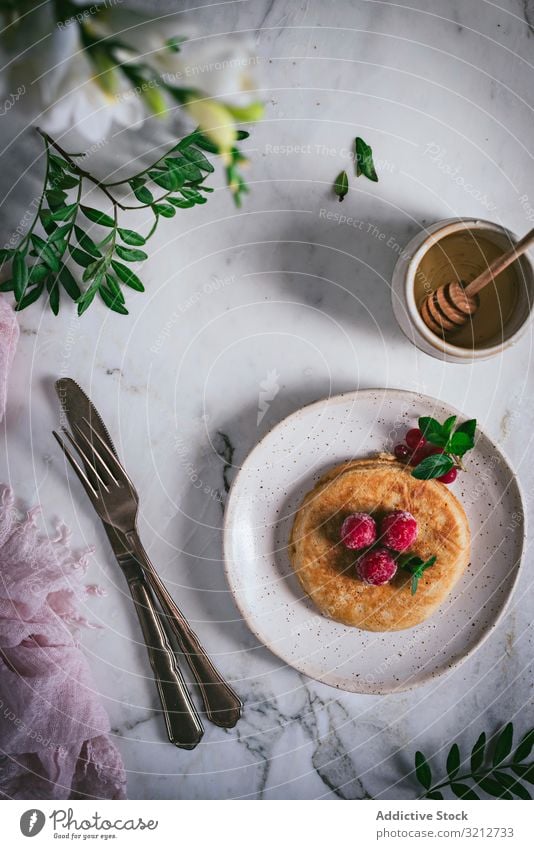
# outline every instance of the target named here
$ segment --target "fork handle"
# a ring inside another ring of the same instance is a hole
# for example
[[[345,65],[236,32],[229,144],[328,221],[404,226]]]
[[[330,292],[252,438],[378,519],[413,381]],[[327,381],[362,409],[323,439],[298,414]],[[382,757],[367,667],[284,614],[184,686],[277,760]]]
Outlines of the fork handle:
[[[197,711],[191,699],[185,682],[159,617],[149,588],[141,577],[128,581],[131,594],[142,630],[162,707],[169,739],[176,746],[186,749],[194,749],[202,738],[204,730]]]
[[[198,684],[203,700],[207,715],[211,722],[221,727],[230,728],[235,726],[241,715],[242,703],[238,696],[228,683],[217,670],[181,611],[175,603],[151,562],[140,540],[137,531],[125,534],[132,548],[133,552],[162,608],[166,622],[172,630]]]

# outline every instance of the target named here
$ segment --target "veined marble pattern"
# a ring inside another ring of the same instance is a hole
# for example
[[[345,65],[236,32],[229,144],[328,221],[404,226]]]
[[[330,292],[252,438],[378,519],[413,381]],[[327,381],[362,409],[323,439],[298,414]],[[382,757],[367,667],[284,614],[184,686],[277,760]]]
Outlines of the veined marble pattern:
[[[89,578],[107,589],[107,597],[90,601],[85,615],[104,627],[80,636],[125,760],[131,798],[412,798],[419,792],[411,772],[416,748],[435,755],[436,771],[444,772],[445,746],[458,737],[469,747],[483,728],[491,732],[510,719],[525,729],[532,717],[531,551],[508,615],[485,645],[459,669],[415,691],[379,697],[344,694],[306,680],[259,645],[240,618],[225,582],[221,560],[221,524],[225,498],[235,471],[262,434],[303,404],[340,391],[379,386],[411,389],[434,395],[477,417],[514,463],[526,493],[532,492],[532,335],[500,358],[470,366],[446,365],[419,352],[402,335],[393,318],[388,285],[399,251],[425,223],[457,215],[488,217],[522,234],[533,225],[534,189],[532,162],[532,67],[534,60],[534,4],[529,0],[389,3],[384,0],[253,0],[216,4],[191,3],[176,22],[194,23],[204,36],[244,32],[254,40],[265,119],[248,140],[250,194],[237,211],[222,184],[205,207],[189,210],[160,227],[144,272],[147,294],[129,297],[130,318],[123,319],[96,305],[80,321],[66,308],[57,319],[35,307],[21,315],[22,334],[2,437],[0,480],[9,481],[27,503],[41,502],[50,518],[64,516],[80,544],[97,543]],[[193,752],[178,751],[167,743],[148,664],[129,596],[95,516],[73,477],[66,486],[64,465],[50,433],[59,418],[52,379],[67,374],[79,381],[99,407],[142,497],[141,532],[150,554],[203,640],[245,700],[245,714],[237,728],[227,733],[206,723],[204,742]],[[15,108],[2,145],[1,197],[12,188],[12,175],[32,160],[39,143],[28,133],[15,147],[8,142],[20,129]],[[2,229],[8,236],[40,184],[33,171],[1,205]],[[373,145],[380,183],[353,178],[350,151],[357,133]],[[105,156],[140,148],[153,126],[138,134],[119,132]],[[330,188],[342,167],[351,175],[350,192],[341,205]],[[327,218],[329,212],[347,215],[350,223]]]

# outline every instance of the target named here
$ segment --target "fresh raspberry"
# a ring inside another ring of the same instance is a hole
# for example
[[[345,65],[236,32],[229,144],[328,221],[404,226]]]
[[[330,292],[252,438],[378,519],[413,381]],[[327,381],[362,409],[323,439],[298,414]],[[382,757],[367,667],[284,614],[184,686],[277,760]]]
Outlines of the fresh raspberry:
[[[386,548],[376,548],[361,556],[357,565],[357,570],[359,578],[366,584],[377,586],[383,585],[389,582],[393,577],[397,570],[397,565],[391,553]]]
[[[411,451],[421,448],[426,445],[426,440],[421,430],[417,428],[412,428],[406,434],[405,439],[407,446],[413,450]]]
[[[341,538],[345,546],[350,549],[358,549],[366,547],[373,544],[376,539],[376,524],[373,518],[369,514],[361,512],[350,514],[344,521],[341,528]]]
[[[439,481],[445,484],[453,483],[456,479],[457,475],[457,470],[454,466],[450,470],[438,478]]]
[[[405,551],[412,545],[417,536],[418,530],[417,523],[412,514],[407,511],[396,510],[385,516],[381,523],[381,535],[380,537],[382,544],[396,551]]]
[[[394,448],[394,454],[396,458],[400,461],[404,462],[408,461],[412,453],[408,446],[402,443],[399,443]]]

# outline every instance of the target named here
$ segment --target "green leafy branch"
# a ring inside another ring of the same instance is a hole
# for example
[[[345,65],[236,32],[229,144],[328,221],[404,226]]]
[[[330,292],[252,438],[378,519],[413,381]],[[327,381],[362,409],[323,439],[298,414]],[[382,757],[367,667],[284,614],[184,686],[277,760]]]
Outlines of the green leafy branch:
[[[534,761],[525,762],[530,755],[534,746],[534,728],[526,732],[512,754],[514,729],[512,723],[508,723],[500,732],[490,748],[485,731],[479,736],[470,753],[468,769],[462,770],[463,762],[458,744],[454,743],[450,749],[446,762],[447,779],[433,784],[431,767],[423,753],[419,751],[415,753],[415,774],[424,791],[421,798],[439,800],[444,799],[442,789],[449,788],[453,795],[459,799],[478,800],[480,790],[496,799],[531,799],[531,794],[523,782],[534,784]]]
[[[426,442],[441,449],[440,453],[436,453],[426,457],[413,469],[412,474],[415,478],[426,480],[440,477],[455,467],[463,469],[462,458],[466,453],[474,447],[474,440],[477,422],[473,419],[466,421],[455,428],[457,416],[451,416],[442,424],[433,418],[424,416],[419,418],[418,423]]]
[[[151,113],[160,116],[167,112],[169,100],[184,106],[192,112],[198,107],[198,111],[209,114],[209,120],[222,127],[231,122],[231,136],[236,142],[240,140],[240,134],[235,128],[235,123],[254,122],[260,119],[263,113],[263,104],[257,100],[246,106],[235,106],[229,103],[215,102],[200,89],[190,86],[176,85],[169,75],[162,74],[151,65],[149,59],[121,37],[111,34],[103,36],[93,22],[94,17],[105,16],[107,8],[105,3],[92,5],[89,18],[80,17],[80,11],[84,10],[71,0],[53,0],[58,21],[75,20],[79,29],[81,42],[97,73],[95,81],[108,95],[113,96],[118,89],[118,75],[122,75],[140,96]],[[214,144],[214,153],[221,153],[225,160],[225,176],[237,207],[241,206],[243,194],[249,191],[240,168],[249,162],[235,143],[226,145],[223,152]],[[181,36],[170,36],[162,48],[170,53],[179,53],[187,39]],[[211,134],[205,131],[206,138]]]
[[[61,292],[76,302],[81,316],[98,295],[110,310],[127,315],[123,285],[139,292],[145,291],[143,284],[130,265],[147,259],[144,247],[157,228],[161,218],[172,218],[178,210],[206,203],[206,193],[214,191],[203,182],[215,169],[203,152],[216,153],[216,146],[198,131],[183,138],[151,165],[128,179],[112,182],[100,181],[81,166],[84,154],[67,153],[46,133],[39,131],[45,144],[46,163],[43,187],[34,219],[28,231],[16,247],[0,250],[0,264],[11,260],[11,278],[0,285],[0,291],[13,292],[17,311],[23,310],[45,295],[54,314],[59,314]],[[147,235],[119,226],[119,211],[152,210],[154,221]],[[112,204],[112,216],[82,203],[83,189],[86,181],[98,187]],[[81,287],[71,270],[73,264],[81,271]],[[245,131],[238,131],[239,140],[249,136]],[[94,235],[94,227],[87,224],[97,225],[98,235]]]

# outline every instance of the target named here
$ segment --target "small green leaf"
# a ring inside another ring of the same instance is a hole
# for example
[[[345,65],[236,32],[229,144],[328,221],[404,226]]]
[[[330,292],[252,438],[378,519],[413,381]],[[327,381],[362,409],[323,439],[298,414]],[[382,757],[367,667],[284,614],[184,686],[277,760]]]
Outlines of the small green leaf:
[[[12,279],[5,281],[2,283],[0,283],[0,292],[9,292],[14,291],[14,283]]]
[[[482,732],[473,747],[471,754],[471,759],[470,763],[472,772],[475,773],[480,769],[484,761],[485,756],[486,736],[485,732]]]
[[[447,773],[450,780],[452,781],[458,772],[460,765],[460,752],[458,744],[454,743],[451,748],[448,755],[446,765]]]
[[[52,279],[47,282],[47,288],[49,295],[49,303],[53,313],[57,316],[59,312],[60,296],[60,291],[58,281]]]
[[[49,236],[49,242],[53,243],[62,241],[69,232],[71,228],[71,223],[64,224],[66,225],[58,226],[54,225],[54,230]]]
[[[30,284],[38,283],[45,279],[50,273],[50,269],[43,264],[36,264],[29,269],[28,276],[28,280]]]
[[[120,245],[115,245],[115,251],[118,256],[125,261],[130,262],[135,262],[142,261],[147,259],[147,255],[144,251],[137,249],[129,248],[125,248]]]
[[[60,189],[67,190],[78,186],[80,178],[70,174],[62,174],[64,175],[55,182],[55,183]]]
[[[443,800],[443,794],[439,791],[432,791],[426,794],[425,793],[425,798],[431,800]]]
[[[457,798],[469,800],[479,800],[480,797],[467,785],[460,783],[451,783],[451,789],[454,794]]]
[[[515,752],[513,758],[514,763],[519,763],[529,756],[534,746],[534,727],[523,736]]]
[[[86,282],[94,278],[95,276],[104,272],[107,260],[104,258],[99,258],[90,263],[85,269],[82,278],[83,281]]]
[[[509,754],[512,748],[513,734],[513,725],[510,721],[500,733],[496,741],[493,758],[493,766],[496,766],[502,762]]]
[[[192,147],[186,147],[182,152],[184,157],[190,162],[194,164],[199,168],[209,173],[214,172],[214,167],[212,164],[198,148]]]
[[[123,315],[128,315],[128,311],[118,297],[110,292],[105,286],[101,285],[99,288],[99,294],[106,305],[113,311]]]
[[[342,171],[335,180],[334,185],[334,192],[338,197],[340,202],[342,202],[348,191],[348,179],[346,171]]]
[[[174,171],[170,170],[171,171],[164,171],[160,172],[156,171],[149,171],[149,175],[155,184],[169,191],[174,191],[179,189],[183,183]]]
[[[178,208],[190,208],[195,205],[194,201],[190,200],[182,199],[174,197],[168,197],[167,199],[169,203]],[[162,207],[167,205],[159,204],[154,204],[153,207],[156,211],[160,211]],[[167,217],[171,217],[169,214]]]
[[[27,290],[23,297],[17,304],[15,307],[15,311],[20,311],[25,309],[33,303],[38,300],[42,293],[44,288],[44,282],[43,282]]]
[[[52,221],[64,221],[70,219],[75,213],[78,209],[78,205],[75,203],[59,208],[56,212],[55,210],[50,217]]]
[[[502,771],[496,770],[493,774],[494,778],[507,790],[512,793],[523,799],[530,799],[531,796],[528,790],[516,779]]]
[[[31,241],[37,252],[39,259],[47,265],[51,270],[55,272],[59,271],[60,263],[58,258],[52,249],[41,237],[34,233],[32,233],[30,237]]]
[[[136,246],[141,246],[145,244],[146,240],[142,235],[132,230],[119,228],[118,231],[120,237],[126,244]]]
[[[356,176],[365,175],[370,181],[378,182],[378,178],[373,161],[372,150],[370,146],[360,137],[356,137],[355,142],[356,166]]]
[[[152,203],[154,199],[152,194],[149,189],[144,186],[134,187],[132,186],[135,197],[142,203],[148,205]]]
[[[72,300],[77,301],[81,295],[80,289],[76,281],[68,268],[64,264],[60,270],[58,277],[60,283]]]
[[[534,784],[534,763],[530,764],[524,765],[517,764],[513,765],[512,768],[513,772],[519,777],[528,782]]]
[[[175,211],[171,205],[160,203],[158,204],[153,204],[152,208],[155,214],[160,215],[163,217],[168,218],[175,216]],[[187,202],[189,206],[193,206],[195,202]],[[173,199],[168,198],[172,203]]]
[[[7,259],[11,258],[15,252],[13,249],[0,249],[0,262],[3,262]]]
[[[125,304],[125,300],[121,290],[119,282],[116,279],[111,273],[106,273],[105,276],[107,287],[113,296],[118,299],[121,303]]]
[[[178,143],[174,149],[183,151],[182,150],[193,143],[197,146],[210,153],[217,154],[219,153],[219,148],[215,143],[199,132],[195,132]],[[238,131],[236,135],[236,139],[239,140],[239,133],[243,131]]]
[[[415,755],[415,766],[416,776],[421,785],[427,790],[430,788],[432,781],[432,775],[430,767],[425,757],[421,751],[417,751]]]
[[[54,212],[64,207],[65,201],[67,194],[63,191],[59,189],[54,188],[52,189],[46,189],[45,194],[46,200],[52,211]]]
[[[113,218],[97,209],[80,205],[80,208],[84,215],[91,221],[105,227],[114,227],[115,225]]]
[[[12,275],[15,297],[17,301],[21,300],[24,294],[28,281],[28,271],[25,260],[25,256],[21,253],[16,253],[14,256],[12,266]]]
[[[137,291],[141,292],[145,291],[145,288],[141,281],[134,273],[131,269],[112,259],[111,266],[119,278],[123,282],[131,288]]]
[[[72,257],[77,264],[85,268],[91,265],[94,261],[94,257],[74,246],[69,244],[69,251]]]
[[[78,242],[83,249],[92,256],[96,258],[102,256],[101,252],[92,239],[79,227],[75,224],[74,231]]]
[[[454,462],[452,458],[446,454],[436,454],[427,457],[413,469],[412,476],[421,480],[428,480],[440,477],[447,472],[454,466]]]
[[[95,298],[97,290],[93,285],[78,299],[78,315],[83,315],[86,310],[90,307]]]
[[[511,793],[508,792],[504,787],[491,777],[485,777],[479,779],[477,782],[481,789],[489,795],[493,796],[494,798],[507,799],[513,798]]]

